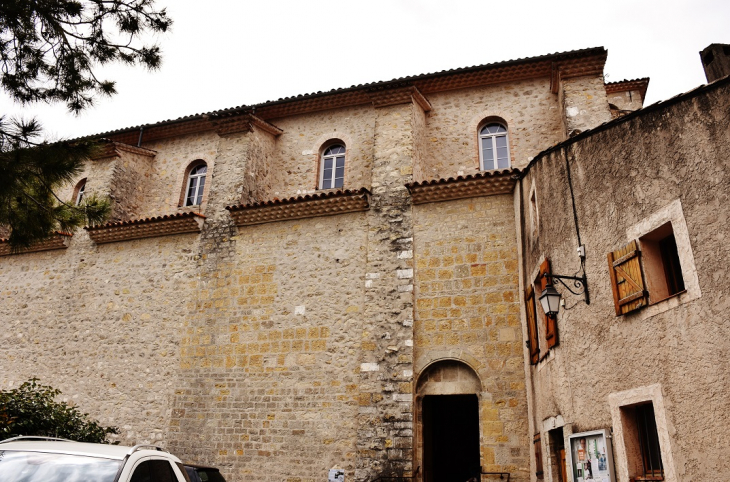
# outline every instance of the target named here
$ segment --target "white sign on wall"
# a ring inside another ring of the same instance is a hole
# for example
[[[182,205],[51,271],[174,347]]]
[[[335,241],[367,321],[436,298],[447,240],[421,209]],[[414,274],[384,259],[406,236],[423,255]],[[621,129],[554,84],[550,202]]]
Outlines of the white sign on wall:
[[[328,481],[329,482],[344,482],[345,478],[344,475],[344,471],[345,470],[341,469],[334,468],[329,470]]]

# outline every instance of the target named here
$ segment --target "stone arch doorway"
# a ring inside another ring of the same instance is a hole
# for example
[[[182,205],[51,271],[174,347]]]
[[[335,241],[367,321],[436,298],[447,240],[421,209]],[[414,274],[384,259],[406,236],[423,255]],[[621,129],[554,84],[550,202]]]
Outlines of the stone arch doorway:
[[[464,363],[456,360],[441,360],[426,367],[419,376],[416,386],[416,442],[415,467],[421,467],[417,474],[422,482],[464,482],[472,476],[478,476],[480,465],[480,434],[479,413],[481,386],[481,381],[473,369]]]

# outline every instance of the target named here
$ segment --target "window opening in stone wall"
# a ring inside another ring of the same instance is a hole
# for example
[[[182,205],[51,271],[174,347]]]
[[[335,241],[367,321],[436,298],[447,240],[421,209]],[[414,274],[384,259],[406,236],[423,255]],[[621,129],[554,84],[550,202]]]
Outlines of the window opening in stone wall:
[[[320,182],[319,184],[321,189],[341,188],[344,184],[345,156],[345,149],[344,145],[337,144],[328,147],[323,153],[321,161]]]
[[[80,181],[75,189],[75,193],[74,200],[76,206],[80,205],[83,199],[85,192],[86,178],[84,178],[84,179]]]
[[[622,407],[621,411],[623,422],[624,439],[627,455],[627,463],[631,482],[656,481],[664,480],[664,473],[658,434],[653,404],[650,402],[632,406]]]
[[[479,136],[480,148],[480,158],[482,170],[506,169],[510,167],[507,129],[504,125],[497,123],[490,123],[481,128]]]
[[[536,190],[534,184],[531,189],[530,196],[529,212],[530,216],[530,233],[533,239],[533,240],[537,238],[538,234],[539,216],[538,211],[538,207],[536,197]]]
[[[423,398],[422,413],[424,452],[424,482],[465,481],[473,477],[480,478],[480,452],[478,399],[477,395],[428,395]]]
[[[192,168],[188,176],[184,206],[198,206],[202,204],[204,190],[207,171],[207,165],[203,163]]]
[[[643,265],[649,294],[649,303],[654,304],[685,291],[685,284],[683,278],[677,246],[671,222],[669,222],[640,238]]]

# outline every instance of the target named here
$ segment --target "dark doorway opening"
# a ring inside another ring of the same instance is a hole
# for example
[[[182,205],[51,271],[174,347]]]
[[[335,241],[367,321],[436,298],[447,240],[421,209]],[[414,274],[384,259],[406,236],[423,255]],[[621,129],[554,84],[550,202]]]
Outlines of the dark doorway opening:
[[[568,482],[567,475],[566,455],[563,428],[560,427],[549,431],[549,440],[552,457],[551,466],[551,471],[553,475],[553,480],[557,480],[559,482]]]
[[[424,453],[424,482],[465,482],[471,477],[476,477],[479,481],[480,463],[479,422],[478,399],[476,395],[430,395],[423,398],[422,409]]]

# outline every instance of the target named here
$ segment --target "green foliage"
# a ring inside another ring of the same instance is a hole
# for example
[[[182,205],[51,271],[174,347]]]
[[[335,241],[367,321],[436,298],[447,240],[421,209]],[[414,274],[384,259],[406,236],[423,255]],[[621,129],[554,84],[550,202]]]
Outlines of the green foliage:
[[[154,11],[154,0],[0,0],[0,86],[15,100],[24,104],[36,102],[63,102],[73,114],[92,105],[95,95],[111,95],[115,93],[114,81],[98,79],[93,69],[114,62],[143,66],[150,69],[158,68],[161,61],[160,46],[143,44],[140,39],[143,35],[167,32],[172,24],[164,9]],[[97,146],[90,141],[46,143],[38,141],[43,130],[37,121],[7,120],[0,116],[0,234],[9,229],[10,247],[17,251],[50,237],[56,231],[69,232],[86,223],[93,225],[102,222],[110,212],[110,200],[88,195],[80,206],[70,205],[57,197],[57,190],[76,177]]]
[[[93,104],[93,94],[111,95],[115,93],[115,82],[108,80],[100,80],[94,75],[93,67],[115,62],[141,65],[151,69],[159,68],[161,61],[161,54],[159,45],[142,45],[139,38],[148,33],[164,33],[173,25],[164,10],[154,11],[154,0],[0,0],[0,59],[2,87],[15,99],[23,103],[42,101],[51,102],[58,101],[66,103],[69,110],[76,113]]]
[[[104,427],[96,421],[89,419],[88,414],[79,412],[76,408],[70,406],[63,402],[56,402],[55,398],[62,392],[49,386],[40,385],[38,379],[32,378],[18,388],[0,392],[0,440],[20,435],[29,435],[58,437],[82,442],[103,443],[109,443],[106,439],[107,435],[120,433],[117,427]]]
[[[56,231],[69,232],[87,223],[93,225],[101,222],[109,215],[111,208],[110,200],[88,195],[79,206],[67,204],[57,197],[55,191],[61,186],[71,181],[79,174],[85,160],[92,156],[99,146],[92,141],[47,143],[34,143],[33,139],[40,135],[40,126],[34,121],[24,124],[17,122],[6,123],[0,117],[0,180],[0,223],[10,228],[10,245],[16,250],[28,247],[33,243],[45,239]]]

